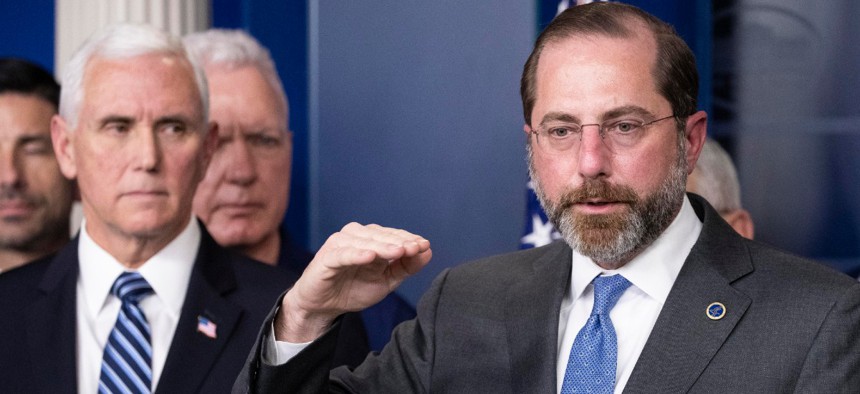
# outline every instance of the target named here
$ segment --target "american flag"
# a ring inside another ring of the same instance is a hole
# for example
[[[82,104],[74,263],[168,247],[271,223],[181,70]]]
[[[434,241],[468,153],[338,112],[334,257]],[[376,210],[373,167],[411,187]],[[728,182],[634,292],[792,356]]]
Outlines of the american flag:
[[[561,235],[557,232],[553,225],[548,219],[545,213],[541,207],[534,191],[532,180],[527,183],[527,207],[525,229],[524,234],[520,241],[520,249],[527,249],[535,247],[539,247],[550,243],[555,240],[560,239]]]
[[[202,316],[198,316],[198,322],[197,331],[203,334],[212,339],[215,339],[217,336],[216,332],[217,328],[216,324],[207,318]]]

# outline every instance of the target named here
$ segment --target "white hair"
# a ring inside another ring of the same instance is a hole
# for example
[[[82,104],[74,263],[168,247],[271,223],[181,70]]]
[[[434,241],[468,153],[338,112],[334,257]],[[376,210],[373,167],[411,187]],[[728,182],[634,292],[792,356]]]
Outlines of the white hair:
[[[269,51],[250,35],[242,30],[211,29],[206,31],[189,34],[183,38],[184,43],[189,52],[199,61],[204,68],[215,67],[221,67],[232,70],[248,66],[256,67],[271,87],[282,104],[285,112],[288,113],[288,101],[280,79]]]
[[[741,209],[740,196],[740,187],[735,167],[729,155],[716,141],[708,138],[702,149],[695,168],[694,187],[697,193],[706,199],[717,211],[723,212]]]
[[[179,57],[188,61],[192,68],[198,92],[201,100],[204,122],[208,121],[209,96],[207,83],[203,69],[188,52],[179,38],[149,25],[122,23],[107,27],[93,35],[76,51],[66,66],[62,76],[59,112],[73,130],[76,127],[80,106],[84,99],[83,82],[88,64],[93,58],[112,59],[125,59],[152,54],[167,54]]]

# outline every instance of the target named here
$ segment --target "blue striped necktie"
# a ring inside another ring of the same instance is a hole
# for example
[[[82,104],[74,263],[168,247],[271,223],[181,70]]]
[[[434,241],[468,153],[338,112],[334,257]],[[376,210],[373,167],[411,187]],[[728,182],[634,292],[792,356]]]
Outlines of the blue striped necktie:
[[[614,392],[617,358],[617,338],[609,313],[623,293],[632,284],[620,275],[598,276],[593,280],[594,290],[594,302],[592,312],[586,323],[577,335],[572,346],[561,392],[563,394],[585,393],[608,394]]]
[[[99,393],[151,393],[152,372],[151,361],[152,355],[150,327],[138,304],[141,299],[153,293],[153,289],[138,272],[124,272],[117,279],[111,289],[111,293],[119,298],[123,302],[114,327],[109,336],[104,352],[99,383]]]

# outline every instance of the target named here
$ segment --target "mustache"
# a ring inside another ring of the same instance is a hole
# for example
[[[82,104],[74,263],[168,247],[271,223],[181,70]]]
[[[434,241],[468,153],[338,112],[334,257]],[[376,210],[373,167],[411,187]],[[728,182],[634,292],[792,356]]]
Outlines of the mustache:
[[[4,185],[0,187],[0,202],[4,201],[8,201],[17,200],[23,201],[28,204],[33,204],[37,202],[36,198],[27,194],[18,188]]]
[[[614,202],[627,203],[633,205],[639,201],[639,197],[631,187],[622,185],[614,185],[604,180],[594,179],[587,179],[583,184],[576,188],[567,190],[559,199],[559,207],[564,209],[576,204],[586,203],[594,199]]]

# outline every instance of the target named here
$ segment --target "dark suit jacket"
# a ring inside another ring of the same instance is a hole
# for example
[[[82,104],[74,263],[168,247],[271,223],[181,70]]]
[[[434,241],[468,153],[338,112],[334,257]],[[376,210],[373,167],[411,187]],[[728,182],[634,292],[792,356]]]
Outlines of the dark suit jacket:
[[[625,393],[791,393],[860,393],[860,285],[851,278],[814,263],[739,237],[704,200],[694,195],[690,198],[704,228],[679,274],[627,384]],[[369,358],[355,370],[337,369],[328,377],[325,368],[335,330],[316,341],[283,367],[261,365],[258,346],[234,388],[234,394],[250,391],[305,393],[324,391],[372,393],[430,392],[555,393],[559,305],[570,281],[571,249],[561,242],[547,246],[482,260],[443,271],[419,303],[417,319],[399,326],[381,355]],[[714,301],[724,304],[727,312],[721,320],[710,320],[705,308]]]
[[[202,238],[178,324],[156,392],[167,393],[224,393],[229,391],[269,310],[266,300],[275,299],[297,279],[280,269],[262,264],[221,248],[201,226]],[[77,389],[76,352],[76,287],[78,276],[78,242],[77,237],[54,256],[41,259],[0,276],[0,393],[74,393]],[[207,317],[217,325],[217,337],[213,340],[196,331],[200,315]]]

